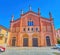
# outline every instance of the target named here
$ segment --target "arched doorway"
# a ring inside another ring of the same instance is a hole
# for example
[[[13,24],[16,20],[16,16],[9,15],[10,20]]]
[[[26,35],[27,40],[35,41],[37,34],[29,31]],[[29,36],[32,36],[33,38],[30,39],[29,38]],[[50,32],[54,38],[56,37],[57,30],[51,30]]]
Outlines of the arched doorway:
[[[23,37],[23,45],[24,47],[28,47],[28,43],[29,41],[28,36],[29,38],[28,34],[24,34]]]
[[[27,47],[28,45],[28,38],[23,38],[23,46]]]
[[[34,38],[33,37],[32,42],[33,47],[38,47],[38,38]]]
[[[51,46],[50,37],[48,36],[46,36],[46,42],[47,46]]]
[[[16,44],[16,38],[14,36],[12,39],[12,46],[15,46]]]
[[[32,36],[32,46],[34,47],[38,47],[38,34],[34,33]]]

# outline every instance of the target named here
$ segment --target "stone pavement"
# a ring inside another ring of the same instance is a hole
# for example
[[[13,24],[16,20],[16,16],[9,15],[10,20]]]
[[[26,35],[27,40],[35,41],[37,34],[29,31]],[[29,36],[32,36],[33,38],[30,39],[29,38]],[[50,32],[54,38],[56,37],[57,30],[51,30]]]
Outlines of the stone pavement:
[[[57,51],[58,53],[58,50],[54,50],[50,48],[52,47],[7,47],[5,52],[1,53],[0,54],[1,55],[55,55],[51,52]]]

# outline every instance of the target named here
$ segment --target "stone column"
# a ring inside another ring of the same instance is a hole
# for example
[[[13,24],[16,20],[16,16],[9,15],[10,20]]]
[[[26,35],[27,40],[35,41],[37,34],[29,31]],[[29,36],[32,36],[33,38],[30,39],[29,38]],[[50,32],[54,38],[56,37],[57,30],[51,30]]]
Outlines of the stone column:
[[[18,37],[17,40],[17,46],[20,47],[20,33],[16,33],[18,34],[17,37]]]
[[[57,39],[55,35],[55,30],[54,26],[53,21],[51,21],[52,29],[53,34],[52,35],[53,41],[53,45],[57,44]]]
[[[41,44],[40,40],[41,41],[40,37],[41,37],[39,33],[38,38],[38,46],[39,48]]]
[[[41,19],[40,20],[40,27],[41,25],[40,29],[41,27],[40,35],[41,33],[40,40],[40,46],[43,46],[44,44],[44,40],[43,29],[43,25]]]
[[[29,47],[32,47],[32,36],[33,35],[29,34]]]
[[[21,32],[20,35],[20,47],[23,47],[23,37]]]

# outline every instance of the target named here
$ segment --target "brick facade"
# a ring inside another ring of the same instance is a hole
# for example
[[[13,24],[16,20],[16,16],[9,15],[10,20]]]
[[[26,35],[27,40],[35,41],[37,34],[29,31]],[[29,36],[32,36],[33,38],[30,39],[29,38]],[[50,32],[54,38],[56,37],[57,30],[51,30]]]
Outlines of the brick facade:
[[[56,38],[59,39],[60,39],[60,28],[56,30]]]
[[[40,47],[41,46],[51,46],[56,44],[57,42],[56,41],[55,32],[53,20],[51,16],[51,15],[50,13],[50,18],[48,19],[40,16],[39,11],[37,12],[39,13],[36,13],[32,11],[28,11],[27,13],[21,15],[21,17],[19,19],[11,21],[10,28],[11,34],[10,32],[10,37],[7,39],[9,39],[8,42],[8,46],[16,46],[23,47],[24,45],[27,46],[31,47],[36,46]],[[28,25],[28,21],[33,21],[33,25],[29,26]],[[25,41],[25,42],[24,43],[24,41]]]

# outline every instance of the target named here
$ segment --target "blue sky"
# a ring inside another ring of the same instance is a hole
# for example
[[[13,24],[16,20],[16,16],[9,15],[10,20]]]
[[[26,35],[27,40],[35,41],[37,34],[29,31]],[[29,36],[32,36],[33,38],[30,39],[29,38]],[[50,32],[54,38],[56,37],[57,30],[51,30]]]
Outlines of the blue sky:
[[[36,12],[38,11],[38,8],[40,8],[41,16],[48,18],[49,18],[49,12],[51,12],[54,19],[54,21],[55,29],[56,29],[60,28],[60,0],[0,0],[0,25],[2,25],[6,27],[7,28],[11,27],[10,26],[10,22],[12,14],[14,14],[15,18],[14,17],[15,20],[20,17],[21,11],[22,8],[24,11],[24,13],[28,11],[29,9],[29,5],[31,5],[33,11]]]

